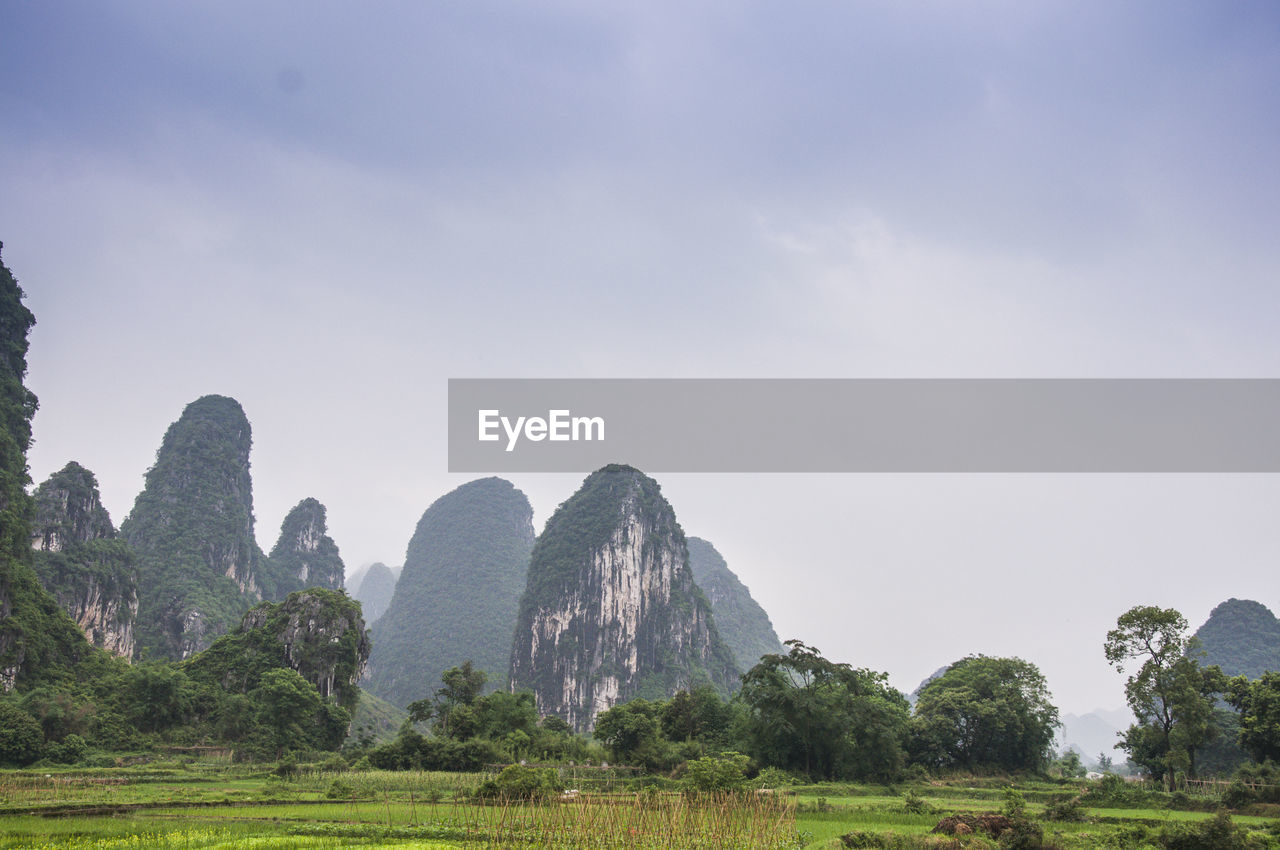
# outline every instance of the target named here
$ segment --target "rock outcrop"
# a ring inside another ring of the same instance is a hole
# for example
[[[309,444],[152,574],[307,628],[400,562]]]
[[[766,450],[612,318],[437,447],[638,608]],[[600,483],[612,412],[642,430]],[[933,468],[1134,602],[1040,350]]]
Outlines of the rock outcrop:
[[[213,395],[201,398],[187,406],[180,419],[168,428],[153,466],[146,474],[145,487],[121,527],[121,535],[137,554],[140,592],[137,628],[138,651],[159,659],[185,659],[237,624],[246,609],[262,598],[258,577],[264,557],[255,540],[250,470],[251,427],[240,405],[234,399]]]
[[[345,569],[337,546],[327,533],[325,506],[313,498],[307,498],[294,507],[284,519],[279,537],[263,570],[263,596],[269,599],[279,599],[294,591],[310,587],[319,587],[336,590],[343,587]]]
[[[533,545],[532,509],[525,495],[509,482],[496,477],[469,482],[437,500],[425,511],[407,548],[405,564],[388,608],[374,625],[368,691],[400,706],[435,693],[445,670],[471,660],[475,668],[487,672],[490,682],[502,683],[508,664],[515,620]]]
[[[1232,598],[1216,606],[1206,621],[1195,633],[1204,655],[1200,662],[1204,665],[1218,665],[1227,676],[1244,675],[1251,679],[1259,678],[1265,671],[1280,671],[1280,621],[1271,610],[1259,602]]]
[[[786,650],[779,639],[766,612],[752,596],[749,590],[729,568],[723,557],[710,542],[691,536],[688,540],[689,561],[695,582],[709,600],[720,635],[733,653],[740,671],[744,672],[752,667],[766,654],[785,654]]]
[[[0,691],[6,692],[22,685],[37,685],[71,674],[77,662],[95,653],[73,621],[41,585],[32,566],[31,525],[32,500],[24,488],[29,482],[26,453],[31,441],[31,420],[37,405],[36,397],[24,385],[29,332],[36,319],[22,302],[23,293],[11,271],[0,260]]]
[[[511,656],[511,688],[532,688],[541,713],[558,715],[580,731],[588,730],[600,712],[634,697],[665,698],[683,689],[707,683],[726,694],[736,680],[735,660],[716,629],[709,603],[694,583],[685,537],[657,483],[634,468],[612,464],[592,474],[549,520],[532,553],[527,588],[521,602]]]
[[[32,527],[31,544],[35,552],[34,567],[42,583],[94,645],[126,658],[134,654],[134,625],[138,607],[136,559],[130,548],[118,538],[107,511],[101,504],[96,480],[90,471],[72,461],[35,490],[35,520]]]
[[[292,668],[318,689],[320,695],[353,712],[359,697],[357,683],[363,673],[370,652],[370,642],[358,604],[343,592],[319,588],[312,588],[290,594],[280,603],[264,602],[247,612],[238,628],[213,642],[209,648],[192,658],[188,665],[193,676],[210,678],[229,691],[246,693],[255,687],[263,672],[273,668]]]
[[[388,609],[395,590],[397,579],[396,571],[381,562],[376,562],[368,567],[360,577],[358,585],[353,591],[352,595],[361,602],[366,620],[373,626]]]

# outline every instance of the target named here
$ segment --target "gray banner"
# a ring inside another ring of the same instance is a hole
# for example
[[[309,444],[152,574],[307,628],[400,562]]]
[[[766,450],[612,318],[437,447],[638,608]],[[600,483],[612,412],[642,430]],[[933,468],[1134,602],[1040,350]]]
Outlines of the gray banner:
[[[924,379],[450,379],[449,384],[449,471],[454,472],[588,472],[613,461],[652,472],[1280,472],[1280,379]]]

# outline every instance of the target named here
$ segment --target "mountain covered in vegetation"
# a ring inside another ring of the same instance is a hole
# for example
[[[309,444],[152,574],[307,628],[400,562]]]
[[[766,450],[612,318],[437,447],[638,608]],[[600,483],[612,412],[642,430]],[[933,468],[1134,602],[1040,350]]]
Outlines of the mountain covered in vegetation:
[[[35,568],[43,586],[54,595],[61,607],[74,619],[91,643],[122,657],[134,655],[134,623],[138,608],[136,556],[117,535],[106,509],[102,506],[96,479],[92,473],[73,460],[38,487],[34,494],[35,510],[31,536]]]
[[[36,319],[22,302],[23,293],[11,271],[0,260],[0,691],[7,692],[19,686],[38,684],[71,676],[75,664],[96,654],[78,627],[40,582],[32,566],[31,529],[32,499],[25,490],[29,482],[26,458],[31,439],[31,420],[38,404],[35,396],[24,385],[29,332]]]
[[[310,587],[320,587],[335,590],[343,588],[345,570],[338,548],[327,532],[326,509],[318,500],[308,497],[292,509],[283,521],[279,537],[263,570],[262,595],[268,599],[279,599],[294,591]]]
[[[1215,607],[1206,621],[1195,633],[1203,652],[1202,665],[1218,665],[1227,676],[1244,675],[1251,679],[1260,678],[1266,671],[1280,671],[1280,620],[1265,606],[1259,602],[1232,598]]]
[[[524,494],[502,478],[485,478],[465,484],[435,501],[423,515],[408,546],[404,567],[387,610],[375,623],[368,690],[400,706],[434,693],[445,671],[470,659],[476,669],[487,672],[491,681],[501,681],[508,662],[515,619],[533,545],[532,508]]]
[[[766,612],[751,595],[749,590],[729,568],[723,557],[709,541],[690,536],[687,540],[690,566],[696,583],[710,602],[715,622],[721,636],[734,655],[740,671],[745,671],[755,665],[763,655],[784,653],[785,649],[778,637]]]
[[[319,587],[289,594],[281,603],[263,602],[246,613],[240,625],[231,633],[219,638],[207,649],[191,659],[187,668],[192,677],[210,679],[231,692],[247,693],[257,687],[264,672],[273,669],[294,670],[316,688],[320,695],[353,713],[359,697],[357,682],[363,673],[370,651],[369,639],[359,605],[342,592]]]
[[[376,562],[358,575],[358,584],[352,589],[352,595],[362,604],[366,621],[372,624],[376,623],[389,607],[394,594],[398,576],[397,571],[380,562]]]
[[[599,713],[634,697],[661,698],[706,683],[725,693],[736,679],[734,656],[718,635],[709,603],[694,583],[685,536],[656,481],[629,466],[609,465],[587,477],[580,489],[553,514],[534,547],[511,655],[511,687],[533,689],[540,713],[557,715],[580,730],[588,728]]]
[[[121,528],[121,535],[138,555],[140,593],[137,630],[139,652],[155,658],[181,659],[203,649],[238,623],[245,610],[262,598],[260,578],[264,557],[255,540],[249,456],[251,445],[251,427],[238,401],[212,394],[189,404],[178,421],[169,426],[151,469],[146,473],[145,486]]]

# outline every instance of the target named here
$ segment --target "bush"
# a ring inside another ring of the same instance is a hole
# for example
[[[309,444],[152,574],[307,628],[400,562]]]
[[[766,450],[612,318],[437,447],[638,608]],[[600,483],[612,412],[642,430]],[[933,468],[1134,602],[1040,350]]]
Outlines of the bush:
[[[550,768],[540,769],[514,764],[503,769],[496,777],[484,780],[475,792],[477,798],[489,800],[529,800],[540,799],[563,791],[563,785],[556,771]]]
[[[18,707],[6,702],[0,702],[0,764],[8,765],[25,766],[40,758],[44,742],[44,735],[42,727],[36,719]]]
[[[279,760],[273,771],[273,775],[284,780],[292,780],[298,775],[299,769],[297,761],[291,756],[285,756]]]
[[[45,757],[51,762],[63,764],[73,764],[79,762],[88,753],[88,746],[85,740],[79,735],[73,733],[65,736],[62,741],[49,743],[45,749]]]
[[[931,813],[935,811],[934,807],[921,797],[914,792],[909,790],[904,796],[903,801],[903,809],[907,812],[913,814],[924,814]]]
[[[348,783],[340,779],[334,779],[326,791],[325,796],[329,799],[351,799],[354,795],[354,788]]]
[[[688,762],[685,779],[686,788],[698,792],[729,792],[742,790],[746,784],[746,770],[750,763],[748,756],[737,753],[730,752],[715,756],[708,756]]]
[[[1065,822],[1080,822],[1085,820],[1080,797],[1059,797],[1049,802],[1046,806],[1044,816],[1046,820]]]
[[[1251,836],[1247,830],[1233,823],[1225,812],[1220,812],[1214,818],[1192,825],[1179,824],[1164,826],[1157,837],[1160,846],[1168,850],[1264,850],[1267,845],[1260,836]]]

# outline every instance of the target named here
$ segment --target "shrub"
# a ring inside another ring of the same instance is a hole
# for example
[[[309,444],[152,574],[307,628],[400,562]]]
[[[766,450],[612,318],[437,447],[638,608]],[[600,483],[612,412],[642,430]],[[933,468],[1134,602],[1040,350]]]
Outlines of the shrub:
[[[1049,802],[1045,807],[1045,820],[1067,822],[1079,822],[1085,820],[1080,797],[1059,797]]]
[[[73,764],[80,761],[87,754],[88,746],[85,740],[79,735],[73,733],[65,736],[62,741],[48,743],[45,749],[45,757],[50,761],[63,764]]]
[[[1233,823],[1225,812],[1220,812],[1215,817],[1193,825],[1178,824],[1165,826],[1156,837],[1160,845],[1167,850],[1262,850],[1267,846],[1261,837],[1250,835],[1247,830]]]
[[[746,770],[750,762],[748,757],[738,753],[730,752],[715,756],[708,756],[688,762],[685,780],[686,787],[690,790],[698,792],[721,792],[742,790],[746,784]]]
[[[340,779],[334,779],[326,791],[325,796],[329,799],[351,799],[354,795],[354,788],[348,783]]]
[[[43,729],[37,720],[25,711],[7,702],[0,702],[0,764],[23,766],[30,764],[40,757],[44,741]]]
[[[533,800],[560,793],[564,788],[556,771],[550,768],[541,769],[515,764],[505,768],[494,778],[485,779],[475,791],[477,798],[493,800]]]
[[[298,775],[299,769],[297,761],[291,756],[285,756],[279,760],[273,771],[273,775],[281,779],[288,780],[294,779]]]
[[[909,790],[904,796],[903,801],[903,808],[906,812],[914,814],[927,814],[935,811],[934,807],[921,797],[914,792]]]

